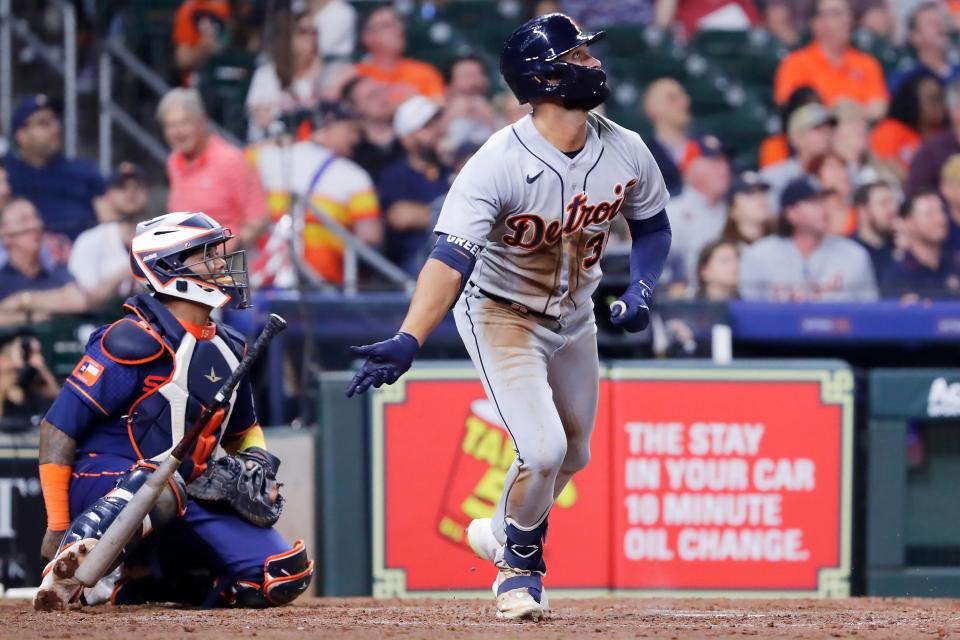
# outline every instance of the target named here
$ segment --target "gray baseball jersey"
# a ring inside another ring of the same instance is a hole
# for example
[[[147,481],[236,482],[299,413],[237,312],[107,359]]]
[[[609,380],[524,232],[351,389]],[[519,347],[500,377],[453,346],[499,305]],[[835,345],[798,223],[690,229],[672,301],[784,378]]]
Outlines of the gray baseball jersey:
[[[572,160],[544,139],[528,116],[494,134],[459,173],[444,204],[435,230],[483,247],[469,284],[454,309],[456,325],[490,399],[512,437],[518,456],[506,474],[503,491],[491,521],[494,533],[502,544],[507,520],[526,530],[540,524],[573,474],[587,464],[597,404],[599,370],[592,296],[601,276],[599,261],[607,241],[611,222],[618,214],[635,220],[651,217],[663,209],[669,196],[658,167],[639,135],[590,113],[586,145]]]
[[[588,302],[601,277],[599,260],[608,239],[610,223],[618,214],[630,219],[646,219],[664,208],[669,196],[658,168],[641,136],[593,113],[589,114],[586,146],[572,160],[540,136],[530,115],[494,134],[466,164],[447,194],[435,231],[456,236],[484,247],[471,279],[482,289],[549,316],[564,316]]]

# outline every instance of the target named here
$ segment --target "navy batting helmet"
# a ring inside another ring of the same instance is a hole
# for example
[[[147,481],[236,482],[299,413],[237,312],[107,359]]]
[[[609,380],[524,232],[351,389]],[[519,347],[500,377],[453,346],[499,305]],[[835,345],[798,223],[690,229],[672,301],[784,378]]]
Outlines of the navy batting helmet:
[[[520,26],[507,38],[501,55],[500,68],[503,76],[521,104],[538,97],[559,98],[566,108],[589,110],[604,102],[609,95],[605,73],[601,70],[558,61],[561,56],[582,45],[594,43],[605,36],[605,32],[583,33],[570,17],[560,13],[552,13],[532,19]]]

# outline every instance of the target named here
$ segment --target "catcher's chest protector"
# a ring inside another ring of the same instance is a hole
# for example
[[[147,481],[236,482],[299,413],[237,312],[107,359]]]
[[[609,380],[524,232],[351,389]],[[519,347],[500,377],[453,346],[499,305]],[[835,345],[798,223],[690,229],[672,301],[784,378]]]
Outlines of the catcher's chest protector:
[[[203,405],[211,403],[227,378],[238,365],[243,348],[231,334],[219,330],[210,338],[198,339],[186,331],[174,333],[167,322],[150,322],[151,328],[156,331],[166,347],[159,373],[146,378],[144,385],[144,394],[132,405],[128,418],[128,432],[141,459],[163,460],[202,411]],[[229,423],[237,395],[235,389],[223,418],[212,423],[180,467],[180,474],[188,480],[200,472],[211,455],[216,453],[223,431],[223,426]]]

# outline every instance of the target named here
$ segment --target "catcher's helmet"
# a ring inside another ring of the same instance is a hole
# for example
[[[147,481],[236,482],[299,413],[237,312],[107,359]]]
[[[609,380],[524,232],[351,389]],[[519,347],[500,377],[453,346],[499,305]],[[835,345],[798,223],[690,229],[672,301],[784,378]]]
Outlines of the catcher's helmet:
[[[507,39],[501,54],[500,69],[505,80],[521,104],[537,97],[559,97],[567,108],[590,109],[599,105],[609,96],[605,73],[601,70],[558,61],[559,57],[581,45],[593,43],[605,37],[605,32],[583,33],[570,17],[560,13],[552,13],[529,20],[514,31]]]
[[[201,212],[177,212],[159,216],[138,224],[131,248],[131,266],[134,276],[143,282],[152,292],[197,302],[215,309],[227,305],[240,309],[250,307],[245,250],[226,252],[226,243],[234,237],[229,230],[223,227],[211,217]],[[203,262],[207,266],[199,274],[193,269]],[[223,267],[218,266],[222,259]]]

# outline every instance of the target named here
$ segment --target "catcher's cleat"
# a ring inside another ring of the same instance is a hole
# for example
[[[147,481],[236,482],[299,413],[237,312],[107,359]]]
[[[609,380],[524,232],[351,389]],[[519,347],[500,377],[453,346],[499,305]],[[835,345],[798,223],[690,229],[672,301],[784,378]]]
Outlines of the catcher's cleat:
[[[543,594],[542,577],[540,573],[508,568],[501,569],[493,585],[497,609],[496,615],[498,619],[539,621],[545,617],[545,605],[541,602]]]
[[[479,518],[471,521],[467,528],[467,540],[470,547],[478,558],[496,562],[498,552],[502,549],[503,545],[499,543],[494,534],[492,528],[492,520],[489,518]]]
[[[97,542],[97,539],[84,539],[71,544],[59,551],[55,558],[47,565],[44,571],[42,581],[34,600],[34,609],[38,611],[51,611],[60,610],[70,603],[77,601],[83,587],[74,577],[77,568],[81,565]]]

